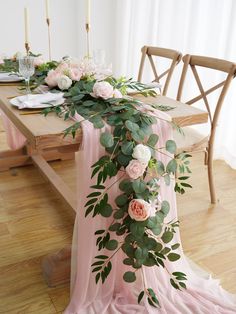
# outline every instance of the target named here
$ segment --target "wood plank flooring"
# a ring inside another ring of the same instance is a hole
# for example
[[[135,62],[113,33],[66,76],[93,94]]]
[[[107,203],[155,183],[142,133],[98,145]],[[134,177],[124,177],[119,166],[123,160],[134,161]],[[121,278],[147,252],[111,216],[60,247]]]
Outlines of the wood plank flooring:
[[[71,242],[74,214],[62,200],[57,197],[48,184],[44,182],[38,171],[32,165],[0,173],[0,314],[61,314],[69,300],[69,284],[55,288],[48,288],[42,276],[40,264],[43,257],[47,254],[56,251]],[[206,170],[200,160],[203,156],[193,157],[192,166],[193,174],[191,179],[194,189],[182,196],[178,197],[178,206],[181,225],[181,232],[185,253],[194,261],[220,279],[224,288],[236,294],[236,171],[231,169],[222,160],[214,163],[216,175],[216,185],[220,203],[213,207],[209,205],[209,197]],[[53,162],[53,167],[63,178],[71,188],[75,189],[75,166],[73,161]],[[5,137],[0,126],[0,148],[6,146]]]

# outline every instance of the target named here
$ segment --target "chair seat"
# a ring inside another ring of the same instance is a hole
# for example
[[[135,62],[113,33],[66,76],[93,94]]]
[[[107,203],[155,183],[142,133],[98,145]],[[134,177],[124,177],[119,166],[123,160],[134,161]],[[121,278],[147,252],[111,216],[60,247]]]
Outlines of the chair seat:
[[[175,130],[174,131],[174,139],[176,143],[177,147],[177,154],[184,151],[188,152],[197,151],[205,151],[205,150],[208,145],[208,141],[209,137],[208,136],[206,137],[192,128],[190,127],[183,127],[182,129],[184,133],[184,135]]]

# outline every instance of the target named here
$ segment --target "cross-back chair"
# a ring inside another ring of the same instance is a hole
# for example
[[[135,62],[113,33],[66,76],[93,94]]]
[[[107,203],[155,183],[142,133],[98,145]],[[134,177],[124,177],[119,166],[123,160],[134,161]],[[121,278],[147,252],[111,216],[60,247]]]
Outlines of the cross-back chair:
[[[162,95],[166,95],[173,72],[177,64],[181,61],[182,55],[180,52],[175,50],[164,48],[148,46],[143,46],[141,50],[142,54],[139,70],[138,77],[138,81],[141,82],[144,68],[145,60],[147,56],[148,58],[154,75],[154,79],[153,82],[157,82],[160,83],[160,80],[164,77],[166,78],[165,79],[162,90]],[[158,75],[157,68],[153,59],[153,57],[157,57],[169,59],[170,61],[170,66],[163,72]]]
[[[205,137],[194,130],[190,127],[183,128],[185,135],[183,138],[176,131],[174,136],[178,148],[178,152],[184,151],[189,153],[203,151],[205,152],[205,165],[207,165],[208,171],[208,177],[211,201],[212,205],[216,203],[216,196],[213,175],[213,151],[216,129],[221,109],[227,92],[232,81],[236,74],[236,64],[232,62],[220,59],[202,56],[192,55],[187,54],[183,58],[184,63],[179,85],[177,100],[182,101],[182,95],[187,72],[189,68],[192,70],[193,76],[197,84],[200,94],[185,103],[192,105],[202,99],[209,114],[210,132],[209,136]],[[219,83],[205,90],[197,70],[197,68],[205,68],[211,71],[220,71],[225,73],[225,79]],[[219,95],[215,102],[215,106],[213,107],[214,104],[209,102],[208,96],[221,88]]]

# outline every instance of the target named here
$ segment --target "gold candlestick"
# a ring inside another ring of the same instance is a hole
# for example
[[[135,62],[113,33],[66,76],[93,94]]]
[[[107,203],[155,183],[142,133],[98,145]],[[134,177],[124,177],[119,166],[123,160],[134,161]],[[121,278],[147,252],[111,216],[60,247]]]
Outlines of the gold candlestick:
[[[87,45],[87,58],[90,58],[90,24],[88,23],[85,24],[86,29],[86,33]]]
[[[48,18],[46,18],[46,20],[48,27],[48,41],[49,55],[49,61],[52,61],[51,56],[51,38],[50,23],[50,19]]]
[[[28,42],[26,42],[25,45],[26,53],[28,57],[29,55],[30,47]]]

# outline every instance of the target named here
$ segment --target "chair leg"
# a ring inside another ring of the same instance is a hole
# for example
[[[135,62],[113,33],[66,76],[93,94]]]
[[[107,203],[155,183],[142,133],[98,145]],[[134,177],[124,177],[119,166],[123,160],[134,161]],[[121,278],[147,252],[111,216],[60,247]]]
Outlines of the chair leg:
[[[216,196],[214,183],[213,174],[213,151],[211,147],[209,147],[208,156],[208,176],[209,186],[211,202],[212,204],[216,204]]]

